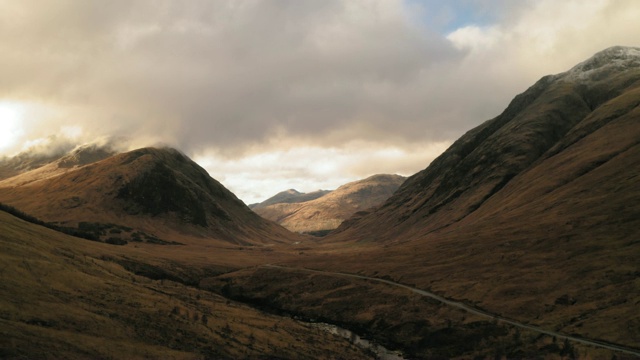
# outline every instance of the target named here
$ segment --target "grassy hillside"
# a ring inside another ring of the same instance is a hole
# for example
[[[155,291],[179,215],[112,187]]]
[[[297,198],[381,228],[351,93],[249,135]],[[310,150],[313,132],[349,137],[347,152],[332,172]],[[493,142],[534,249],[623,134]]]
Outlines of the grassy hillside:
[[[100,237],[118,239],[128,242],[143,242],[149,239],[156,242],[176,242],[183,243],[185,239],[201,239],[206,238],[239,245],[261,244],[300,241],[299,237],[283,228],[258,216],[221,184],[210,177],[206,171],[178,151],[171,149],[144,148],[88,163],[80,162],[72,166],[65,166],[63,159],[0,182],[0,201],[45,221],[69,227],[78,227],[83,223],[90,228],[100,228],[106,232]]]
[[[115,254],[112,250],[121,248],[75,238],[20,220],[4,212],[0,212],[0,340],[0,358],[163,358],[186,359],[213,358],[367,358],[362,352],[341,338],[335,337],[304,324],[285,318],[268,315],[208,292],[167,280],[153,280],[133,274],[114,262],[104,260]]]

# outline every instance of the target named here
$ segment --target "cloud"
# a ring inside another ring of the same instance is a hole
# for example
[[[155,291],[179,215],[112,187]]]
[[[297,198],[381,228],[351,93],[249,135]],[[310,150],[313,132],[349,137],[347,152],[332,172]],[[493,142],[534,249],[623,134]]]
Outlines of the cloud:
[[[290,136],[313,135],[327,141],[340,130],[364,124],[374,131],[390,131],[404,137],[415,137],[423,118],[416,108],[405,108],[403,96],[418,86],[415,81],[458,54],[443,37],[408,22],[406,10],[401,1],[357,1],[254,1],[126,2],[60,1],[43,4],[11,3],[4,5],[14,9],[4,14],[0,48],[6,56],[0,62],[0,75],[8,79],[0,90],[5,95],[43,99],[65,109],[89,132],[155,134],[188,151],[208,146],[235,148],[262,141],[276,133],[287,132]],[[51,127],[70,121],[48,120]]]
[[[0,101],[24,104],[25,112],[19,129],[11,128],[16,139],[0,150],[6,154],[19,150],[24,142],[47,138],[53,134],[86,143],[101,136],[126,136],[137,145],[164,143],[175,146],[190,155],[211,154],[214,166],[224,159],[226,173],[215,172],[215,176],[228,178],[235,189],[257,187],[258,178],[238,175],[250,171],[229,165],[231,160],[252,167],[261,156],[278,154],[278,162],[311,166],[300,173],[274,173],[268,166],[259,177],[287,177],[318,186],[325,184],[316,169],[333,169],[335,179],[424,168],[431,157],[430,144],[450,143],[470,128],[499,114],[513,97],[545,74],[562,72],[601,49],[614,45],[637,45],[637,25],[640,9],[636,0],[552,1],[465,0],[445,2],[430,0],[205,1],[140,0],[130,1],[52,0],[38,3],[0,0]],[[363,149],[374,152],[378,149],[396,149],[411,161],[411,167],[399,159],[386,165],[379,155],[367,158]],[[425,151],[425,156],[411,156],[412,151]],[[346,158],[356,159],[352,166],[345,166]],[[301,156],[317,159],[304,164]]]
[[[400,147],[389,144],[385,145],[375,142],[353,141],[338,147],[302,146],[285,147],[273,145],[268,148],[263,148],[261,152],[238,159],[229,158],[219,153],[206,151],[195,156],[194,160],[209,171],[210,175],[229,187],[231,191],[249,204],[262,201],[279,191],[291,188],[304,192],[309,192],[321,189],[334,189],[348,182],[360,179],[372,174],[393,173],[409,176],[420,170],[448,147],[451,142],[441,142]]]

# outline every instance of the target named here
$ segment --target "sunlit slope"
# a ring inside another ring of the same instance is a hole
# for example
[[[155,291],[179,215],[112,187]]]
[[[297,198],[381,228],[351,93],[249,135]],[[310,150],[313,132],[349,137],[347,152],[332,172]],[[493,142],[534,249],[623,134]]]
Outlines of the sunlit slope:
[[[121,238],[126,241],[135,241],[147,238],[173,241],[188,237],[207,237],[238,244],[261,244],[293,241],[295,236],[284,229],[259,217],[221,184],[209,176],[205,170],[176,150],[146,148],[116,155],[94,163],[74,165],[66,169],[60,161],[0,182],[0,201],[49,222],[61,223],[66,226],[77,226],[84,222],[86,227],[104,227],[110,237]],[[134,235],[139,230],[142,235]]]
[[[346,184],[333,191],[318,198],[306,201],[289,203],[285,202],[254,207],[254,211],[263,217],[278,223],[292,231],[299,232],[308,232],[327,231],[335,229],[346,219],[350,217],[356,212],[368,210],[381,204],[392,195],[405,180],[403,176],[382,174],[373,176]]]
[[[0,358],[164,358],[194,359],[209,358],[364,358],[363,354],[343,340],[287,319],[268,315],[232,302],[213,294],[166,280],[155,281],[126,272],[121,266],[105,260],[115,247],[73,238],[23,221],[0,211]],[[105,257],[87,255],[101,252]]]

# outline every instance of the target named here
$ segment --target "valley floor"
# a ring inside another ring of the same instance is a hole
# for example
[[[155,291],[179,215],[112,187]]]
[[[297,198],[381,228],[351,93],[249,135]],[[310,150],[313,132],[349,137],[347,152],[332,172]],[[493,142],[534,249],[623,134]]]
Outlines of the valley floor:
[[[537,319],[522,313],[519,318],[507,309],[494,311],[495,305],[468,298],[451,296],[452,292],[431,289],[381,260],[372,248],[350,244],[324,244],[311,237],[303,237],[298,243],[272,246],[239,246],[189,239],[180,239],[184,245],[132,244],[117,246],[75,238],[31,224],[0,212],[2,255],[0,315],[3,358],[40,357],[50,354],[55,358],[156,358],[370,358],[374,356],[366,350],[299,320],[330,323],[342,327],[391,349],[401,351],[409,358],[492,358],[496,356],[561,358],[574,356],[600,358],[640,356],[640,350],[634,348],[633,337],[618,333],[593,337],[589,334],[603,334],[585,327],[579,333],[570,325],[554,324],[556,317]],[[607,322],[600,314],[591,312],[595,322]],[[591,327],[589,316],[579,320]],[[626,304],[618,304],[617,310],[628,309]],[[556,305],[562,311],[572,308]],[[630,316],[628,322],[638,321]]]

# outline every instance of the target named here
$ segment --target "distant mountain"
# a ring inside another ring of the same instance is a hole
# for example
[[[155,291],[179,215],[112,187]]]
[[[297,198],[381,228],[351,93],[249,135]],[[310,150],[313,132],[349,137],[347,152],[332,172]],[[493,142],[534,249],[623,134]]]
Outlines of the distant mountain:
[[[290,190],[283,191],[264,201],[260,203],[254,204],[249,205],[250,208],[255,210],[257,208],[263,208],[270,205],[284,203],[299,203],[308,201],[316,199],[321,197],[331,192],[330,190],[318,190],[313,192],[307,193],[301,193],[294,189],[288,189]]]
[[[57,162],[56,167],[69,167],[87,164],[104,159],[117,153],[112,146],[108,145],[87,144],[76,147],[70,151],[62,149],[48,152],[26,151],[12,157],[5,157],[0,160],[0,180],[16,176],[26,172],[40,168],[51,163]]]
[[[37,154],[39,155],[24,153],[22,153],[13,157],[7,157],[0,159],[0,180],[12,177],[31,170],[41,167],[60,158],[64,154]]]
[[[343,185],[334,191],[316,192],[308,194],[301,194],[294,190],[282,192],[253,209],[256,213],[265,218],[278,223],[292,231],[303,233],[322,234],[336,228],[346,219],[358,211],[365,210],[380,205],[404,182],[405,178],[398,175],[375,175],[368,178]],[[273,202],[281,199],[280,203]]]
[[[293,235],[284,229],[257,216],[220,183],[210,177],[205,170],[181,153],[172,149],[145,148],[112,156],[107,152],[92,147],[77,150],[41,167],[4,180],[0,182],[0,201],[48,222],[54,222],[66,226],[76,226],[99,233],[104,240],[142,241],[164,243],[173,243],[175,238],[194,237],[209,237],[240,244],[249,244],[288,240]]]

